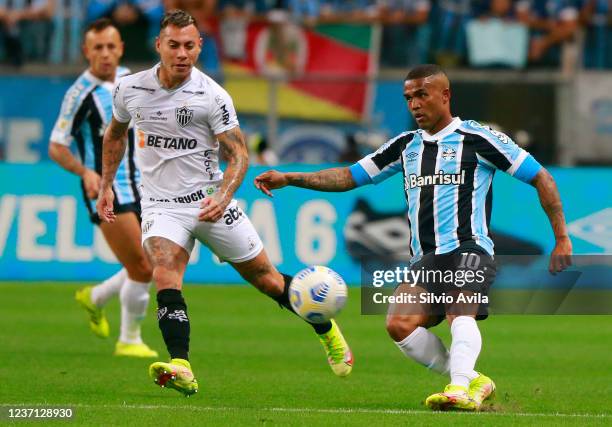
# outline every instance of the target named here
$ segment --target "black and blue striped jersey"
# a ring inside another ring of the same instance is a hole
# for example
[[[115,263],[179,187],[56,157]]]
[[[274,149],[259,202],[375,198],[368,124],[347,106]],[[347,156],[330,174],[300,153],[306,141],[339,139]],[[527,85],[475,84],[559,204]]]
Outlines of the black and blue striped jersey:
[[[51,135],[51,141],[68,147],[75,143],[79,157],[84,166],[102,174],[102,145],[104,132],[112,118],[112,94],[114,83],[100,80],[88,71],[84,71],[65,94],[59,115]],[[131,128],[128,133],[128,142],[125,155],[118,168],[113,187],[117,205],[140,203],[140,173],[134,161],[134,135]],[[88,199],[82,184],[87,207],[90,213],[96,213],[95,200]],[[120,67],[117,71],[117,79],[129,73],[128,69]]]
[[[433,136],[420,129],[403,133],[390,140],[373,153],[360,160],[350,168],[353,178],[358,186],[370,183],[378,183],[399,172],[403,172],[405,193],[411,232],[411,252],[415,260],[428,253],[444,254],[458,248],[461,243],[472,241],[493,255],[493,243],[489,229],[492,205],[492,182],[495,171],[499,169],[525,182],[530,182],[541,168],[540,164],[527,152],[514,143],[507,135],[475,122],[455,118],[448,126]]]

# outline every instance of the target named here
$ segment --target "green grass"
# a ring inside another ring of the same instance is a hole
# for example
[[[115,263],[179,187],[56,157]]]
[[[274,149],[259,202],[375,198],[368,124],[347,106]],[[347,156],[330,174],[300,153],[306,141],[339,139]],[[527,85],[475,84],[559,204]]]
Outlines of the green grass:
[[[338,319],[355,354],[355,367],[351,376],[343,380],[334,377],[310,328],[249,287],[187,286],[185,293],[191,320],[191,360],[201,388],[198,394],[188,399],[171,390],[157,388],[147,374],[148,361],[112,357],[118,326],[118,303],[114,300],[107,309],[113,335],[105,341],[90,334],[85,315],[72,299],[77,286],[66,284],[18,284],[0,283],[0,404],[5,422],[7,405],[35,406],[72,406],[76,414],[73,423],[92,425],[433,425],[447,424],[474,425],[612,425],[612,316],[495,316],[480,324],[483,337],[483,348],[477,368],[491,376],[498,384],[498,399],[490,412],[475,414],[431,413],[421,404],[426,396],[443,388],[446,380],[405,359],[384,332],[384,316],[361,316],[358,290],[352,290],[349,306]],[[165,356],[165,349],[155,321],[153,303],[142,329],[145,341]],[[449,343],[449,332],[445,324],[434,329]]]

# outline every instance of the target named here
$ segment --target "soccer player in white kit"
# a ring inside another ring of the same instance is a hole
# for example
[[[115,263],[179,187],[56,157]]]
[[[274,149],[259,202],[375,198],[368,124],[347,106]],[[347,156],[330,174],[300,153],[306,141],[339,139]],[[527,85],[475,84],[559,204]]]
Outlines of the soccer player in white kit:
[[[244,279],[291,311],[288,296],[288,286],[292,278],[278,272],[269,260],[258,235],[248,218],[232,197],[241,184],[248,166],[248,153],[231,98],[223,88],[194,67],[203,44],[193,17],[181,10],[173,10],[164,15],[156,45],[161,61],[152,68],[123,78],[114,89],[113,119],[104,136],[102,186],[97,206],[98,213],[103,221],[114,222],[112,182],[125,149],[124,136],[130,120],[134,119],[136,130],[136,153],[142,176],[142,236],[144,249],[153,266],[153,279],[157,287],[158,314],[159,326],[171,358],[170,363],[157,362],[150,365],[149,372],[157,384],[173,388],[187,396],[197,392],[198,387],[188,359],[190,329],[187,308],[181,292],[183,277],[195,240],[202,242],[221,259],[231,264]],[[353,363],[352,353],[336,323],[332,321],[324,324],[312,324],[327,354],[329,364],[336,375],[345,376],[350,373]],[[226,172],[219,170],[220,149],[228,160]]]

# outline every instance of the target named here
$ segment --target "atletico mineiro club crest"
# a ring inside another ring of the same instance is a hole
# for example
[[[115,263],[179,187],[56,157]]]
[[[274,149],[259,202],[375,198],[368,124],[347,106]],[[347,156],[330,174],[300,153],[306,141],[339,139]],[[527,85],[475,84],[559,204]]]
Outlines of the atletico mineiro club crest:
[[[176,108],[175,113],[177,122],[180,127],[184,127],[192,121],[194,111],[190,109],[187,108],[187,106],[184,106],[180,108]]]

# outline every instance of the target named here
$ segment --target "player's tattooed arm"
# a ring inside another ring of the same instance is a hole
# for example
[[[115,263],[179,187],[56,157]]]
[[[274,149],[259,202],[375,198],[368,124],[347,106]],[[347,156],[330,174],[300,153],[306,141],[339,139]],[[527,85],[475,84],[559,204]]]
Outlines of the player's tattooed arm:
[[[289,185],[321,191],[332,192],[341,192],[351,190],[357,186],[348,167],[341,167],[327,169],[311,173],[289,173],[285,174]]]
[[[111,123],[107,128],[104,135],[103,140],[102,178],[102,187],[107,188],[111,187],[113,183],[117,169],[124,155],[127,141],[126,135],[128,129],[129,123],[124,123],[117,121],[113,116]]]
[[[547,215],[552,228],[556,240],[556,244],[551,257],[549,268],[552,273],[559,272],[571,265],[572,244],[569,237],[562,205],[559,192],[556,184],[550,173],[543,167],[533,179],[531,183],[537,190],[541,205]]]
[[[103,151],[101,184],[96,205],[97,212],[101,220],[107,222],[112,223],[116,220],[116,216],[114,212],[114,195],[112,187],[117,169],[124,155],[126,146],[126,135],[129,123],[123,123],[116,121],[114,117],[106,130],[103,139]]]
[[[238,126],[215,136],[219,142],[222,156],[227,160],[227,167],[224,173],[223,181],[219,190],[216,194],[203,200],[198,217],[200,221],[215,222],[221,218],[227,206],[231,201],[235,192],[242,183],[248,167],[248,152],[243,134]]]
[[[300,173],[292,172],[284,173],[272,170],[263,173],[256,177],[254,183],[256,187],[267,195],[272,196],[271,190],[282,188],[286,186],[292,186],[328,192],[341,192],[351,190],[357,186],[348,167],[341,167],[327,169],[311,173]]]
[[[227,131],[217,135],[222,154],[227,161],[227,168],[224,174],[224,178],[220,190],[220,197],[225,206],[231,201],[235,192],[241,184],[247,171],[249,161],[248,152],[243,134],[238,126]]]

